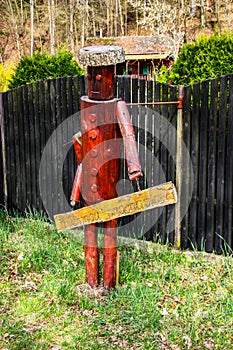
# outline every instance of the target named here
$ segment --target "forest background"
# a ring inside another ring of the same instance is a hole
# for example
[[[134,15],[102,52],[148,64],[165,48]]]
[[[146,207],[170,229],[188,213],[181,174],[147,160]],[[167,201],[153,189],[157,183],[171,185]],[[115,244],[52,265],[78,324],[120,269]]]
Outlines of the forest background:
[[[233,22],[233,0],[218,0],[214,1],[208,0],[116,0],[9,0],[0,0],[0,63],[9,64],[17,64],[22,57],[39,52],[48,52],[53,54],[60,50],[69,50],[76,56],[79,48],[85,45],[85,42],[91,38],[110,37],[133,35],[158,35],[169,34],[174,42],[175,52],[175,59],[184,42],[194,42],[200,34],[204,33],[208,36],[212,34],[220,35],[225,32],[231,33]]]

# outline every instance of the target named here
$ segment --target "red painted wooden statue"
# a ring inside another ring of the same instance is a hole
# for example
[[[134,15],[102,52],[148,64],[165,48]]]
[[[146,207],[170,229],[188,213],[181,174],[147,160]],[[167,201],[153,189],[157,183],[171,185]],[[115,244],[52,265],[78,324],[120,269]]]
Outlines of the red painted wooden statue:
[[[94,46],[84,48],[79,51],[79,60],[82,65],[87,67],[88,91],[88,96],[81,97],[81,132],[75,135],[73,139],[78,165],[71,196],[71,205],[74,206],[80,201],[82,195],[86,206],[117,197],[116,186],[119,179],[119,167],[121,136],[123,140],[125,155],[128,169],[129,179],[134,180],[142,176],[141,168],[135,141],[134,131],[130,119],[127,107],[124,101],[114,98],[114,65],[125,61],[123,48],[115,46]],[[103,284],[106,289],[115,288],[116,278],[116,238],[117,220],[115,219],[104,223],[104,259]],[[99,252],[97,236],[97,224],[85,225],[85,236],[84,241],[86,272],[86,282],[93,287],[99,285]]]

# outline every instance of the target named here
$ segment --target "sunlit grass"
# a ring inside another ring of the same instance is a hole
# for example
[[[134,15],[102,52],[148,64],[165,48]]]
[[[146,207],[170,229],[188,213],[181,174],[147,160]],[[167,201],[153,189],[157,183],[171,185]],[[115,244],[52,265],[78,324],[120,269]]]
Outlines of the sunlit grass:
[[[128,246],[120,247],[121,256],[120,267],[120,283],[116,290],[106,294],[102,289],[92,290],[84,284],[85,276],[85,269],[82,246],[69,233],[59,233],[42,217],[33,215],[23,219],[19,217],[11,217],[2,210],[0,219],[0,349],[49,349],[53,347],[68,349],[167,349],[175,350],[185,349],[233,349],[233,265],[231,256],[225,257],[210,255],[200,252],[187,253],[174,251],[168,247],[156,244],[144,245],[144,250]]]

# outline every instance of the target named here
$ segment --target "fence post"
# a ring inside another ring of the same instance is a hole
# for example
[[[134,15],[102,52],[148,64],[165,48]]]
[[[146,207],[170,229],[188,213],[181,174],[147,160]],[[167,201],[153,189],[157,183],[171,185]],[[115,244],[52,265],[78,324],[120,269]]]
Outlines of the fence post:
[[[175,208],[175,229],[174,244],[175,248],[180,249],[181,245],[181,199],[182,177],[183,155],[182,151],[183,129],[183,108],[184,90],[184,86],[180,84],[178,91],[178,99],[179,103],[177,106],[178,111],[177,112],[177,138],[176,161],[176,180],[177,196],[177,202]]]

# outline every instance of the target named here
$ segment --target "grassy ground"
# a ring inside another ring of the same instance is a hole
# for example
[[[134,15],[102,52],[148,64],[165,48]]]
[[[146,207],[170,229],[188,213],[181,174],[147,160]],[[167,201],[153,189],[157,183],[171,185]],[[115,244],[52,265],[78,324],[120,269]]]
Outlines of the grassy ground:
[[[173,350],[186,349],[233,349],[233,263],[231,257],[220,257],[199,253],[189,254],[173,251],[167,247],[155,245],[149,250],[140,250],[130,247],[121,247],[121,278],[119,288],[109,293],[104,293],[103,289],[91,290],[84,284],[85,272],[82,247],[67,233],[59,233],[40,218],[12,219],[4,212],[0,213],[0,349],[48,349],[52,350],[67,349],[169,349]]]

